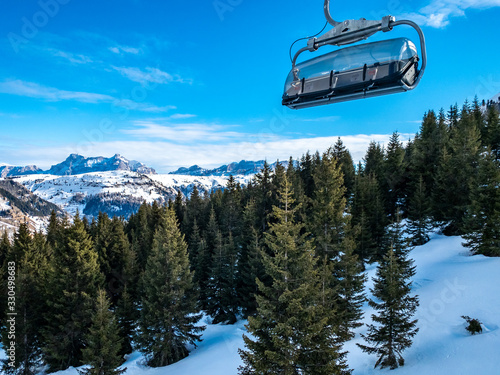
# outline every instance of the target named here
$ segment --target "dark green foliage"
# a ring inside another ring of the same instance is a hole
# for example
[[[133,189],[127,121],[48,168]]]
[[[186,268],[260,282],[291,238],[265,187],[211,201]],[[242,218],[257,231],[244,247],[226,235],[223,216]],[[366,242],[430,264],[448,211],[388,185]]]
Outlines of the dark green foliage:
[[[111,221],[106,214],[101,213],[98,218],[95,239],[95,245],[102,274],[105,275],[105,289],[108,295],[111,299],[112,306],[116,306],[125,285],[135,285],[137,281],[135,269],[135,255],[130,248],[129,242],[124,231],[124,224],[119,218],[114,217]]]
[[[42,313],[45,307],[44,299],[41,294],[44,277],[47,267],[47,259],[48,253],[44,236],[39,234],[31,235],[26,223],[22,223],[15,235],[14,242],[7,255],[6,263],[9,274],[15,269],[15,311],[9,308],[8,312],[17,314],[6,316],[10,320],[15,319],[15,339],[9,336],[10,330],[2,329],[2,341],[4,348],[11,347],[11,342],[15,342],[15,360],[13,368],[8,360],[4,361],[2,370],[6,373],[28,375],[35,374],[42,363],[40,345],[41,347],[41,337],[39,327],[43,324]]]
[[[119,335],[118,325],[113,313],[110,309],[110,303],[104,290],[100,290],[97,295],[94,312],[92,318],[92,323],[86,337],[86,346],[83,350],[83,362],[91,367],[86,368],[88,369],[78,371],[82,375],[119,375],[127,369],[117,369],[123,362],[123,358],[119,355],[122,345],[122,341]]]
[[[395,215],[397,208],[401,206],[405,197],[406,185],[406,177],[405,172],[406,168],[405,161],[405,151],[399,138],[399,134],[396,131],[391,137],[388,144],[384,162],[383,182],[382,191],[384,192],[385,212],[390,217]]]
[[[346,342],[354,337],[353,329],[360,327],[362,324],[360,321],[363,315],[362,307],[366,299],[364,291],[364,285],[366,281],[366,276],[363,272],[362,267],[357,256],[354,252],[356,247],[355,238],[355,231],[348,228],[347,233],[342,242],[341,247],[342,251],[334,269],[336,281],[335,294],[335,303],[338,329],[337,334],[341,342]]]
[[[440,164],[436,172],[435,187],[433,194],[433,200],[435,204],[435,218],[439,221],[447,222],[445,234],[464,234],[463,219],[470,205],[473,192],[478,182],[478,169],[480,157],[481,145],[480,132],[468,105],[466,101],[463,107],[460,117],[450,130],[450,138],[447,148],[443,150]],[[453,190],[453,194],[448,193]]]
[[[274,220],[265,236],[265,242],[271,251],[271,255],[263,254],[263,262],[266,272],[272,280],[271,286],[265,286],[262,282],[258,282],[261,295],[257,296],[258,307],[256,317],[249,317],[248,330],[256,340],[244,336],[246,350],[240,350],[244,364],[240,369],[240,374],[336,374],[347,373],[346,365],[341,358],[329,316],[332,312],[324,308],[321,301],[319,278],[315,268],[317,262],[312,244],[301,233],[302,225],[296,223],[294,218],[296,210],[288,180],[285,178],[279,193],[279,206],[272,207]]]
[[[400,261],[391,247],[387,254],[381,261],[374,279],[374,286],[371,291],[376,300],[370,300],[369,305],[376,310],[377,314],[372,314],[372,320],[378,325],[372,324],[368,325],[368,333],[361,336],[366,340],[367,345],[357,344],[361,349],[370,354],[376,354],[378,358],[375,367],[395,369],[404,365],[403,352],[412,345],[412,339],[418,331],[416,327],[417,321],[412,319],[418,305],[418,298],[410,296],[411,288],[411,281],[404,275],[406,274]]]
[[[334,259],[339,253],[341,244],[344,234],[346,220],[344,215],[346,205],[344,181],[340,165],[334,155],[331,148],[324,153],[320,163],[315,172],[314,178],[315,190],[311,202],[311,212],[308,222],[308,230],[314,236],[316,245],[316,253],[322,260],[325,256],[329,259]]]
[[[255,185],[255,194],[257,218],[256,228],[261,232],[265,231],[267,227],[268,217],[271,212],[273,200],[272,199],[272,192],[273,190],[271,180],[271,176],[272,172],[269,165],[266,160],[261,171],[255,175],[254,181]]]
[[[431,212],[431,206],[429,196],[427,193],[426,187],[423,181],[423,177],[419,175],[419,179],[414,189],[414,191],[409,203],[408,212],[408,232],[411,236],[412,245],[417,246],[425,244],[429,239],[428,232],[432,229]]]
[[[84,335],[90,326],[93,302],[98,290],[103,285],[103,278],[99,268],[98,257],[91,240],[77,214],[71,227],[62,229],[64,233],[61,243],[57,244],[50,262],[44,296],[48,307],[44,313],[45,323],[43,329],[43,348],[44,360],[49,367],[49,372],[63,370],[71,366],[81,366],[82,350],[85,345]]]
[[[486,119],[486,124],[484,133],[485,141],[483,138],[483,143],[490,147],[495,156],[496,160],[500,160],[500,115],[498,110],[495,106],[491,105],[487,108]]]
[[[348,149],[344,145],[342,141],[339,136],[337,141],[333,147],[333,154],[341,168],[343,176],[345,189],[345,198],[349,201],[352,195],[354,187],[355,181],[355,170],[353,160],[351,155]]]
[[[405,238],[405,233],[402,222],[402,215],[400,210],[397,210],[393,221],[391,225],[387,226],[386,231],[385,239],[384,239],[386,251],[392,250],[397,261],[401,267],[401,271],[407,280],[415,275],[416,271],[413,260],[408,257],[410,252],[413,248],[409,244],[409,240]]]
[[[255,296],[258,292],[256,279],[264,280],[265,276],[261,260],[262,242],[261,233],[255,228],[256,218],[256,209],[255,200],[251,199],[247,204],[243,212],[243,224],[246,229],[242,231],[241,248],[237,264],[237,292],[241,307],[245,316],[253,315],[256,311],[257,305]]]
[[[384,212],[384,208],[383,199],[377,179],[373,174],[366,176],[360,168],[356,179],[355,192],[351,210],[353,218],[353,225],[359,227],[356,252],[362,261],[368,261],[372,262],[381,258],[380,250],[383,244],[383,240],[387,221],[387,217]]]
[[[466,321],[468,325],[465,329],[472,335],[478,334],[482,333],[482,329],[481,324],[482,324],[479,320],[474,318],[470,318],[469,316],[462,316],[462,318]]]
[[[194,291],[193,273],[190,269],[187,247],[184,237],[179,230],[174,211],[170,208],[162,211],[153,242],[152,253],[148,259],[145,271],[141,281],[142,291],[141,309],[139,320],[139,331],[136,337],[137,348],[145,354],[149,365],[153,367],[165,366],[180,360],[188,355],[186,344],[195,344],[200,338],[199,334],[204,328],[196,325],[201,316],[196,313],[196,295]]]
[[[476,189],[473,195],[470,207],[464,220],[464,224],[467,233],[463,236],[466,240],[465,245],[471,249],[474,254],[480,254],[488,256],[500,256],[500,173],[499,162],[495,159],[495,155],[489,150],[483,157],[480,163],[479,172],[479,185]]]
[[[210,278],[208,282],[208,291],[206,312],[212,317],[214,324],[221,323],[233,324],[237,320],[236,316],[238,311],[238,303],[236,291],[236,275],[235,271],[236,265],[236,249],[231,233],[226,241],[223,240],[222,234],[219,230],[216,240],[216,246],[212,258],[210,274]]]

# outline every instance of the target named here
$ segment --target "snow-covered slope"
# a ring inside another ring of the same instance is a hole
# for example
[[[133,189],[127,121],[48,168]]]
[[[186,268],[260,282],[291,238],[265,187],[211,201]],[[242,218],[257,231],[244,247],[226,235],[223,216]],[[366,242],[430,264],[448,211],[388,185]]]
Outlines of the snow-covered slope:
[[[224,188],[227,183],[228,177],[206,177],[150,174],[146,175],[128,171],[110,171],[106,172],[97,172],[75,175],[61,176],[45,174],[37,175],[31,175],[16,177],[15,181],[23,185],[37,196],[57,205],[73,216],[77,211],[95,217],[100,210],[111,215],[115,214],[127,216],[134,212],[143,201],[150,203],[157,201],[161,203],[175,198],[179,189],[184,196],[188,196],[196,185],[201,192]],[[244,183],[250,178],[239,177],[237,181]]]
[[[394,371],[373,369],[376,359],[358,349],[355,343],[361,341],[359,334],[367,330],[363,327],[359,329],[356,338],[347,344],[345,348],[349,351],[348,360],[354,375],[390,374],[409,375],[499,375],[500,359],[497,352],[500,345],[500,259],[480,256],[469,256],[468,251],[461,246],[462,239],[458,237],[446,237],[434,234],[431,242],[414,250],[411,255],[416,261],[417,273],[414,279],[414,292],[420,296],[420,306],[417,313],[419,331],[414,340],[413,346],[404,353],[406,365]],[[151,369],[141,364],[142,356],[136,352],[129,356],[123,366],[128,368],[125,375],[237,375],[237,368],[241,363],[237,348],[243,348],[244,321],[232,326],[209,325],[198,348],[192,351],[188,358],[167,367]],[[460,315],[468,315],[483,322],[483,333],[472,337],[466,332],[464,321]],[[72,368],[58,373],[58,375],[77,375],[77,370]],[[365,322],[369,322],[372,311],[365,305]],[[375,266],[367,270],[371,280],[375,273]],[[372,286],[370,281],[366,287]]]

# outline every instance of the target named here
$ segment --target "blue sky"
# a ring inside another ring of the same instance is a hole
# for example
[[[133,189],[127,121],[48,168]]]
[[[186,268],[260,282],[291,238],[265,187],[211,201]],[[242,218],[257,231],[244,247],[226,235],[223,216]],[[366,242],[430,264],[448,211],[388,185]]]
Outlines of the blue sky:
[[[61,161],[71,152],[91,156],[121,154],[128,158],[142,161],[162,172],[189,165],[215,166],[234,161],[299,157],[308,150],[323,151],[340,135],[357,159],[362,157],[370,140],[384,142],[395,130],[407,137],[416,132],[425,111],[462,103],[476,96],[487,99],[500,92],[499,39],[500,0],[384,0],[358,1],[355,6],[332,0],[332,17],[337,20],[365,18],[379,19],[386,14],[416,20],[422,27],[427,38],[428,68],[418,88],[412,92],[297,111],[281,107],[283,85],[290,68],[288,49],[294,39],[317,33],[324,25],[323,0],[208,0],[186,1],[152,0],[49,0],[33,1],[3,0],[0,25],[0,163],[15,165],[36,164],[44,168]],[[400,29],[371,39],[405,36],[417,41],[418,37],[410,27]],[[306,58],[317,56],[306,52]]]

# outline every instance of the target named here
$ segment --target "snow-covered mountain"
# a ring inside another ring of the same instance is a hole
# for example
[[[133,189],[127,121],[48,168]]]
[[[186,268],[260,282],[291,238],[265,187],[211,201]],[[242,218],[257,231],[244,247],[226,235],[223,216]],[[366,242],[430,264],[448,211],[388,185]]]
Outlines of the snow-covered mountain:
[[[61,176],[70,175],[74,175],[86,173],[112,171],[129,171],[144,174],[154,174],[157,172],[152,168],[147,166],[143,163],[133,160],[129,160],[122,156],[117,154],[109,158],[101,157],[86,157],[76,154],[71,154],[67,159],[60,163],[52,166],[50,169],[45,171],[33,165],[23,167],[5,166],[0,166],[0,178],[26,175],[39,174],[48,174]]]
[[[14,166],[13,166],[4,165],[0,166],[0,178],[4,178],[10,176],[19,176],[23,175],[32,174],[42,173],[43,171],[35,165],[32,165],[20,167]]]
[[[0,231],[6,230],[13,231],[22,221],[27,221],[33,230],[38,230],[44,227],[52,210],[56,211],[57,215],[64,215],[63,211],[56,205],[45,200],[32,193],[22,185],[12,180],[0,180]]]
[[[43,173],[54,175],[76,175],[86,173],[112,171],[130,171],[145,174],[156,174],[155,169],[148,167],[144,164],[134,160],[129,160],[118,154],[115,154],[112,158],[98,157],[91,157],[87,158],[77,154],[71,154],[66,160],[53,166],[48,170]]]
[[[206,169],[196,165],[189,167],[182,167],[175,171],[170,173],[171,174],[179,175],[202,176],[248,176],[253,175],[261,171],[265,162],[264,160],[256,161],[247,161],[243,160],[239,162],[234,162],[227,165],[224,165],[214,169]],[[279,163],[286,168],[288,165],[288,161],[283,161]],[[274,170],[278,162],[270,164],[271,169]]]
[[[175,198],[179,191],[185,196],[189,196],[195,186],[202,192],[225,188],[228,177],[205,177],[153,174],[149,175],[128,171],[106,171],[62,176],[49,174],[29,175],[16,177],[14,180],[25,187],[34,194],[56,205],[73,216],[77,210],[82,214],[96,217],[101,210],[111,216],[122,216],[127,217],[136,212],[142,202],[151,203],[155,201],[162,203]],[[237,182],[246,183],[249,178],[239,177]]]

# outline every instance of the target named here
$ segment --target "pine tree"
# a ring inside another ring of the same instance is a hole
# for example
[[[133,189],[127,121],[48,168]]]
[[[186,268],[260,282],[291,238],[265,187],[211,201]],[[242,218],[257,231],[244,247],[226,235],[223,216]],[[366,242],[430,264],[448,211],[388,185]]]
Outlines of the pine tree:
[[[419,179],[414,190],[413,196],[409,199],[408,218],[408,232],[411,236],[413,246],[419,246],[425,244],[429,239],[428,232],[432,229],[431,214],[430,201],[429,196],[426,192],[426,187],[423,181],[423,177],[419,175]]]
[[[375,176],[371,175],[365,176],[363,171],[360,169],[357,176],[353,201],[351,212],[352,212],[352,224],[359,227],[357,242],[358,244],[356,251],[361,261],[376,261],[381,258],[380,249],[382,246],[387,218],[384,212],[384,206],[382,196],[379,185]]]
[[[485,144],[491,149],[495,156],[497,160],[500,160],[500,114],[498,110],[494,105],[487,106],[486,121],[486,131],[485,129],[486,139],[482,142]]]
[[[364,173],[366,176],[373,175],[377,180],[380,186],[385,186],[383,182],[384,160],[384,150],[382,146],[376,142],[372,141],[370,143],[364,158]]]
[[[386,213],[389,217],[395,214],[397,208],[401,206],[405,197],[405,171],[406,167],[404,162],[405,160],[405,151],[400,140],[399,134],[396,131],[391,137],[386,152],[384,163],[384,185],[382,189],[384,192],[384,197]]]
[[[261,231],[265,231],[267,227],[268,217],[272,209],[272,191],[273,191],[271,179],[271,169],[266,160],[264,165],[260,172],[255,175],[254,179],[255,185],[257,218],[258,222],[257,228]]]
[[[366,281],[366,276],[363,272],[362,266],[359,261],[358,257],[355,253],[356,243],[355,244],[356,230],[351,228],[349,223],[346,230],[347,234],[344,238],[341,245],[342,251],[340,255],[339,260],[335,265],[335,276],[337,283],[335,290],[335,305],[337,312],[338,337],[341,342],[346,342],[354,337],[354,329],[363,325],[360,321],[363,315],[362,307],[366,299],[364,291],[364,285]]]
[[[333,153],[334,157],[338,160],[338,164],[341,166],[341,170],[343,175],[345,190],[345,197],[347,201],[349,201],[353,192],[355,181],[355,174],[356,174],[352,157],[350,152],[344,145],[340,137],[339,137],[337,141],[333,147]]]
[[[76,367],[81,365],[82,353],[81,351],[85,345],[84,335],[90,326],[93,302],[98,290],[103,285],[103,277],[98,266],[98,256],[91,239],[77,213],[71,226],[64,230],[63,243],[55,248],[50,266],[44,295],[47,302],[47,309],[43,315],[46,323],[43,328],[43,347],[44,361],[48,364],[50,372],[67,369],[70,365]]]
[[[13,313],[17,315],[8,315],[7,319],[15,319],[15,339],[9,336],[10,330],[2,329],[2,340],[4,348],[9,348],[15,341],[15,359],[13,368],[9,363],[10,359],[5,360],[2,369],[6,374],[19,374],[28,375],[35,374],[42,363],[40,346],[41,342],[39,327],[43,324],[42,313],[45,307],[44,299],[41,293],[41,286],[44,280],[44,273],[47,267],[47,250],[44,236],[39,234],[31,235],[27,225],[25,221],[20,226],[14,237],[14,242],[7,255],[6,261],[10,268],[14,263],[15,273],[15,311],[8,309],[9,313]]]
[[[296,210],[293,205],[292,193],[288,180],[285,178],[279,193],[279,206],[273,206],[274,221],[266,234],[265,240],[272,253],[271,255],[263,253],[263,263],[266,271],[272,280],[272,286],[266,287],[260,280],[258,283],[261,294],[257,296],[258,307],[256,317],[249,317],[248,330],[256,340],[243,336],[247,350],[239,350],[244,364],[240,369],[240,374],[340,374],[347,370],[344,362],[339,361],[340,356],[335,334],[329,316],[332,312],[325,309],[321,303],[319,281],[316,266],[317,262],[312,244],[301,235],[302,225],[296,223],[294,218]]]
[[[424,116],[419,132],[415,138],[414,142],[414,146],[410,163],[410,180],[417,181],[422,175],[423,183],[429,193],[433,192],[437,171],[442,159],[443,151],[447,146],[448,138],[448,130],[445,115],[442,109],[438,116],[432,111],[427,112]]]
[[[119,375],[127,369],[117,369],[123,362],[123,358],[119,355],[122,345],[122,340],[118,333],[118,325],[113,313],[110,309],[110,302],[104,290],[99,290],[97,296],[95,310],[92,317],[92,324],[86,337],[87,344],[83,351],[83,362],[91,366],[83,370],[79,370],[80,375]]]
[[[216,324],[220,323],[233,324],[237,321],[238,303],[236,292],[236,251],[234,242],[231,234],[226,242],[222,239],[222,234],[219,230],[216,241],[216,247],[212,257],[210,277],[208,284],[208,295],[206,312],[213,317],[213,323]]]
[[[492,151],[488,151],[483,157],[480,162],[479,175],[479,184],[474,194],[471,205],[465,219],[466,234],[463,236],[466,240],[465,245],[470,248],[474,254],[480,254],[488,256],[500,256],[500,168],[499,163]]]
[[[410,296],[411,288],[411,282],[406,275],[401,262],[396,256],[391,246],[386,255],[378,266],[373,288],[371,291],[376,300],[370,300],[369,305],[376,310],[377,314],[372,314],[372,320],[378,325],[372,324],[368,325],[368,334],[361,336],[366,340],[367,345],[357,344],[361,349],[370,354],[376,354],[378,358],[375,367],[395,369],[404,365],[403,351],[410,347],[412,343],[412,339],[418,331],[416,327],[417,321],[412,319],[418,305],[418,296]]]
[[[331,260],[338,256],[340,244],[344,235],[345,227],[345,211],[346,203],[342,172],[337,160],[333,154],[333,150],[329,149],[323,155],[321,163],[318,167],[314,176],[314,183],[316,188],[313,197],[311,207],[312,212],[310,217],[308,231],[314,236],[317,247],[317,255],[321,258],[326,257]]]
[[[434,197],[435,217],[438,221],[442,221],[447,223],[444,233],[448,235],[455,235],[464,233],[463,220],[471,201],[471,193],[477,184],[478,168],[481,148],[480,133],[474,121],[467,102],[463,106],[460,119],[452,128],[448,148],[443,150],[441,161],[436,173],[436,183],[433,191]],[[448,193],[453,190],[453,194]]]
[[[261,260],[262,242],[261,235],[254,226],[257,221],[255,200],[251,198],[244,208],[243,215],[243,224],[246,230],[242,232],[243,236],[237,264],[237,289],[239,304],[243,311],[244,316],[252,315],[256,313],[256,296],[258,289],[256,279],[264,280],[265,276]]]
[[[142,279],[142,301],[139,322],[139,331],[136,338],[138,349],[145,354],[149,366],[155,367],[164,366],[180,360],[188,355],[186,344],[194,344],[201,339],[199,334],[204,328],[196,325],[201,317],[200,313],[196,315],[196,297],[194,290],[193,273],[190,268],[186,242],[178,227],[174,211],[170,208],[163,212],[159,222],[159,226],[154,236],[152,252],[148,260],[145,272]]]

